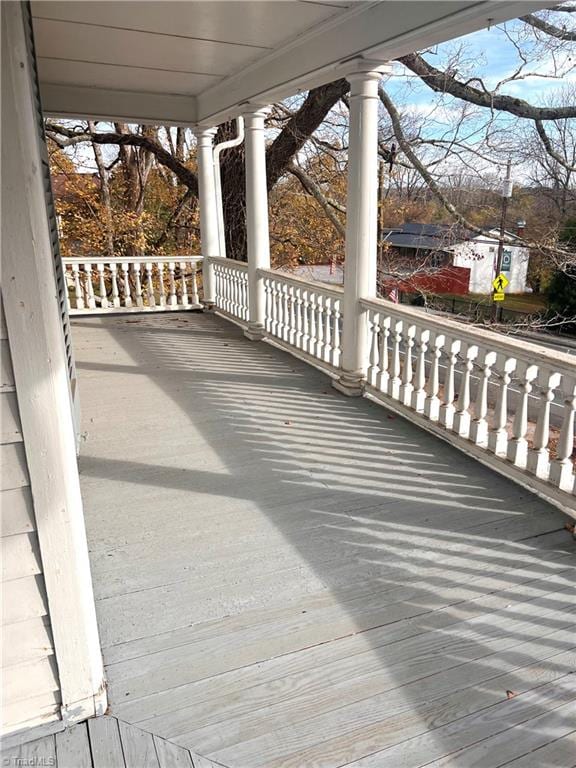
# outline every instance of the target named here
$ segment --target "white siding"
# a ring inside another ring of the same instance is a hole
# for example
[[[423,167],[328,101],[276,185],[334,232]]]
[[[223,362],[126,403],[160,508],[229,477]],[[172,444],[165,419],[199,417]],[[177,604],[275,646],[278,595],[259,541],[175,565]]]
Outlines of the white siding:
[[[2,567],[1,572],[3,605],[2,616],[3,646],[1,664],[2,692],[2,728],[5,733],[21,730],[52,720],[59,719],[59,686],[44,583],[29,476],[18,406],[18,399],[12,369],[9,340],[4,321],[4,313],[0,302],[0,341],[2,357],[2,386],[0,392],[0,447],[1,465],[0,486]]]

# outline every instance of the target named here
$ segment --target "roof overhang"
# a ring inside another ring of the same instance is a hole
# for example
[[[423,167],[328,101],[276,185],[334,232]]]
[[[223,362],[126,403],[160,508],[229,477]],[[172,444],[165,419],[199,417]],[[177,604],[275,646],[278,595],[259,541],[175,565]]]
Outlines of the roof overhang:
[[[248,104],[268,104],[346,75],[346,61],[360,57],[386,61],[544,7],[542,2],[519,0],[382,0],[378,2],[339,0],[282,0],[223,2],[113,2],[55,2],[49,1],[32,3],[43,111],[52,116],[117,120],[142,123],[188,125],[217,123],[240,114]]]

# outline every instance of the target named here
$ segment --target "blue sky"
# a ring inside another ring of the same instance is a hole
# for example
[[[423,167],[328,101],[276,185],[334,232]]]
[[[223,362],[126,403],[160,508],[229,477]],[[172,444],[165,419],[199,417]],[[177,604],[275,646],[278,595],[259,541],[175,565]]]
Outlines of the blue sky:
[[[474,75],[481,76],[488,88],[493,87],[504,78],[512,74],[519,67],[520,59],[512,40],[522,40],[522,50],[528,52],[530,59],[525,72],[533,72],[534,76],[502,86],[502,92],[540,105],[563,85],[576,83],[576,43],[570,52],[568,43],[562,44],[562,53],[544,50],[526,25],[517,20],[505,25],[483,30],[440,45],[426,53],[426,59],[433,65],[442,70],[446,62],[458,47],[462,47],[464,63],[459,79],[465,80]],[[402,102],[417,105],[430,104],[431,91],[414,77],[406,78],[399,68],[389,87],[390,93]],[[551,75],[556,64],[561,78],[538,78],[537,73]],[[407,81],[410,85],[408,98],[405,90]]]

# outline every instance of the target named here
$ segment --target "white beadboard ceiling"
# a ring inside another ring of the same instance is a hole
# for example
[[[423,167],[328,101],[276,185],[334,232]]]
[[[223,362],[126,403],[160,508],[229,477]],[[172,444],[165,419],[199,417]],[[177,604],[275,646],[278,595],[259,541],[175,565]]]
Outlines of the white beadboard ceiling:
[[[246,102],[266,103],[343,75],[341,61],[360,56],[383,60],[484,27],[489,20],[502,21],[542,7],[543,3],[520,0],[383,0],[220,0],[138,1],[39,0],[31,5],[44,111],[64,116],[130,119],[146,122],[187,124],[218,121],[238,113]]]

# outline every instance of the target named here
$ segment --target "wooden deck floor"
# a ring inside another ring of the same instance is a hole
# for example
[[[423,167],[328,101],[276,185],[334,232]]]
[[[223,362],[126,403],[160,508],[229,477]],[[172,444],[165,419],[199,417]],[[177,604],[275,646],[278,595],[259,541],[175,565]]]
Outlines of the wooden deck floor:
[[[248,342],[234,325],[213,315],[190,314],[75,319],[73,325],[82,401],[84,433],[80,465],[98,613],[113,716],[233,768],[416,768],[424,765],[492,768],[576,765],[575,545],[562,513],[378,405],[337,395],[323,374],[267,344]]]

